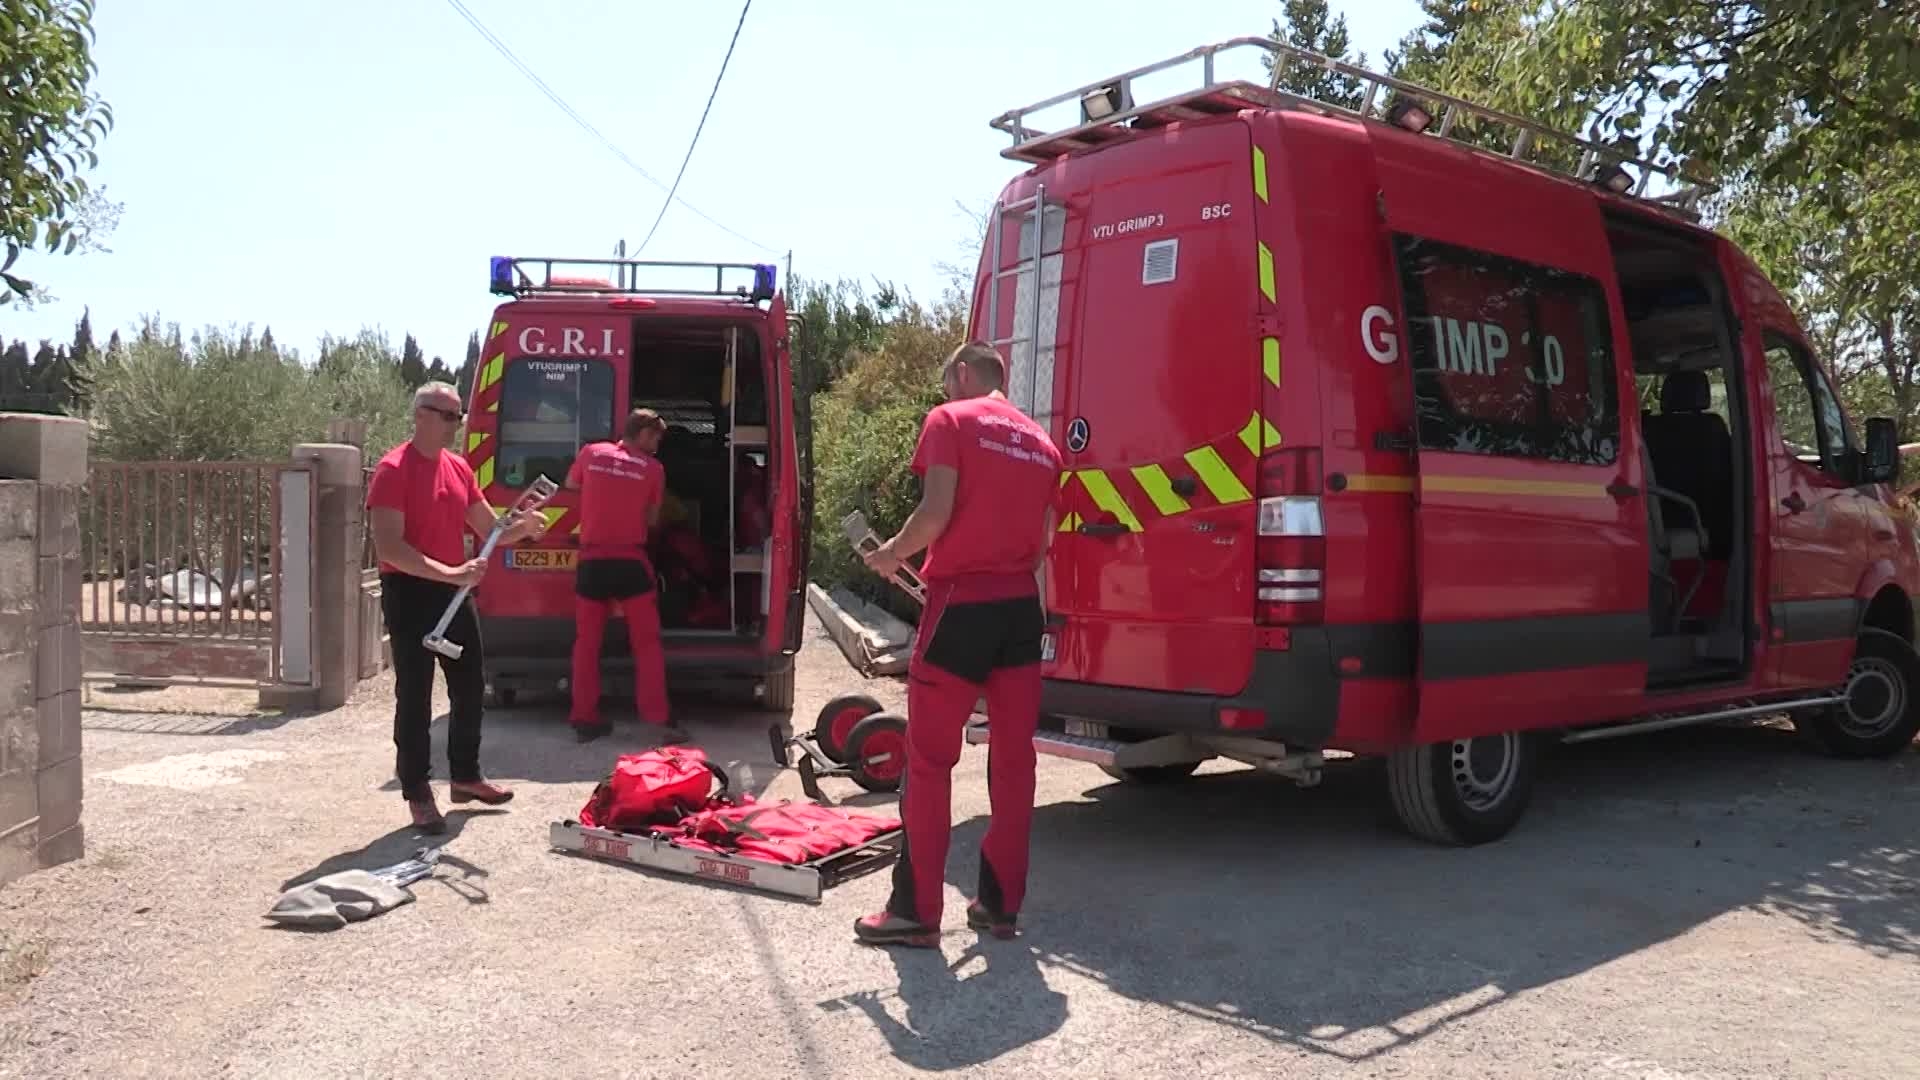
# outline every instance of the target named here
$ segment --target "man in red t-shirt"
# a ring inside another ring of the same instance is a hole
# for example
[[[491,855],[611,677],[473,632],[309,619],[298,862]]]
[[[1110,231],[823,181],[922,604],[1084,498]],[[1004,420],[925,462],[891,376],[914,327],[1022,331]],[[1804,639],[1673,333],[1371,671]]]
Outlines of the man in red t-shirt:
[[[484,537],[499,519],[484,498],[464,457],[449,450],[465,414],[458,392],[451,384],[430,381],[413,395],[413,438],[385,454],[375,466],[366,499],[382,584],[382,610],[389,633],[395,680],[396,773],[416,826],[435,834],[446,829],[430,785],[433,670],[436,658],[446,679],[450,708],[447,749],[452,802],[498,804],[511,800],[512,791],[484,779],[479,764],[484,676],[484,648],[470,595],[456,611],[445,634],[465,648],[458,661],[428,651],[422,643],[461,586],[477,584],[486,570],[485,560],[467,557],[463,538],[469,530]],[[530,510],[515,518],[500,540],[503,545],[541,537],[547,528],[543,515]]]
[[[887,577],[922,547],[929,553],[919,572],[929,586],[909,671],[907,774],[900,801],[907,840],[894,868],[892,894],[885,909],[856,921],[856,936],[873,944],[937,945],[950,829],[950,775],[962,748],[963,728],[984,691],[992,730],[989,782],[992,817],[981,844],[978,893],[966,912],[970,927],[1011,938],[1025,889],[1034,794],[1043,615],[1039,573],[1052,535],[1062,459],[1047,433],[1003,395],[1004,365],[992,346],[974,341],[955,350],[942,373],[947,402],[933,409],[925,420],[911,468],[922,477],[923,498],[896,536],[865,557],[870,568]]]
[[[569,472],[565,486],[580,491],[581,549],[576,575],[576,623],[572,662],[572,706],[570,720],[582,742],[607,734],[612,726],[599,718],[601,648],[606,620],[618,609],[625,620],[634,663],[635,700],[643,723],[659,727],[663,743],[685,742],[687,735],[670,720],[661,643],[657,584],[645,551],[649,530],[656,526],[665,490],[665,470],[655,456],[667,425],[653,409],[635,409],[625,420],[622,441],[597,443],[584,447]]]

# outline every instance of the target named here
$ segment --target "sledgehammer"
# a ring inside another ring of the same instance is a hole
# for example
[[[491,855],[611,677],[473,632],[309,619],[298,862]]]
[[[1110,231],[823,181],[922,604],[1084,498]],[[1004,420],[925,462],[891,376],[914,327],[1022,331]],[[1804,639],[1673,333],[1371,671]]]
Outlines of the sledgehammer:
[[[871,528],[861,511],[854,510],[841,520],[842,528],[854,550],[863,556],[879,548],[882,542]],[[926,601],[926,583],[912,567],[903,561],[898,570],[889,580],[923,606]]]
[[[534,480],[506,514],[500,515],[485,540],[477,556],[483,561],[490,557],[500,536],[505,532],[512,518],[525,511],[539,509],[558,492],[558,485],[542,474]],[[422,641],[425,648],[449,659],[459,660],[465,647],[446,639],[444,635],[454,615],[471,590],[472,585],[462,585],[452,599],[434,628]]]

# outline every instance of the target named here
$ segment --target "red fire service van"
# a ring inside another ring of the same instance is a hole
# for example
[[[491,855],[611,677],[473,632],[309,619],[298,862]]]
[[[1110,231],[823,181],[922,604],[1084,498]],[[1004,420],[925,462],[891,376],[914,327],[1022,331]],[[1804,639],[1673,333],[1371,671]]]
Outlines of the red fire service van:
[[[1915,518],[1892,488],[1898,453],[1892,420],[1854,425],[1784,299],[1740,250],[1696,221],[1697,193],[1646,194],[1650,166],[1512,116],[1255,37],[1202,48],[1008,113],[994,122],[1014,143],[1002,155],[1033,166],[1006,185],[991,219],[973,296],[971,333],[1003,348],[1013,401],[1048,426],[1067,459],[1066,507],[1046,564],[1042,751],[1097,764],[1118,778],[1165,783],[1221,756],[1314,784],[1329,752],[1384,756],[1390,801],[1408,831],[1438,843],[1475,844],[1503,837],[1525,811],[1546,740],[1583,741],[1698,723],[1782,715],[1824,751],[1848,758],[1903,752],[1920,726],[1913,598],[1920,585]],[[1216,59],[1232,49],[1347,75],[1366,99],[1356,112],[1215,75]],[[1135,80],[1186,64],[1200,68],[1187,91],[1135,102]],[[1049,128],[1035,116],[1060,105],[1079,113]]]
[[[465,450],[482,491],[496,507],[506,508],[537,475],[562,483],[582,445],[616,438],[630,408],[651,407],[669,424],[659,452],[669,491],[649,547],[659,585],[663,640],[670,682],[728,680],[758,683],[768,709],[790,710],[802,622],[809,509],[798,458],[786,306],[769,265],[495,257],[491,262],[491,292],[508,298],[495,309],[472,386]],[[579,543],[578,492],[562,490],[544,510],[552,525],[543,542],[498,549],[497,565],[474,591],[485,647],[487,685],[499,700],[510,703],[520,688],[561,688],[569,675],[574,621],[573,571]],[[624,622],[616,618],[607,628],[602,667],[608,689],[630,688],[632,669]]]

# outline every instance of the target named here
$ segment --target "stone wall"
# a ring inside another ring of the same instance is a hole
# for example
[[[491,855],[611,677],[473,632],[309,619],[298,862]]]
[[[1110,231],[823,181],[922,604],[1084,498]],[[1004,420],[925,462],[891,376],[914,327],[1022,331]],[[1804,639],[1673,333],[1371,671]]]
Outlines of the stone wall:
[[[0,413],[0,885],[37,869],[77,859],[83,854],[80,695],[81,655],[78,616],[80,581],[79,496],[86,479],[87,428],[83,420],[27,414]]]

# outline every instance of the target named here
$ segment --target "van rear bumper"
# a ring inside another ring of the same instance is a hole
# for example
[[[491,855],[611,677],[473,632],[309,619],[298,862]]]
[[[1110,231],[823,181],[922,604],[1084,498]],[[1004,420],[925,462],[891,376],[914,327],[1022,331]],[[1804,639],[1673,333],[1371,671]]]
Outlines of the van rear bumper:
[[[1072,718],[1145,733],[1224,734],[1275,740],[1300,749],[1322,749],[1332,737],[1339,719],[1342,681],[1336,669],[1329,632],[1323,628],[1304,628],[1291,631],[1291,648],[1279,651],[1256,651],[1251,675],[1240,693],[1233,695],[1192,694],[1054,679],[1043,679],[1041,706],[1044,727],[1050,718]],[[1226,728],[1220,720],[1223,709],[1264,712],[1267,724],[1260,728]]]

